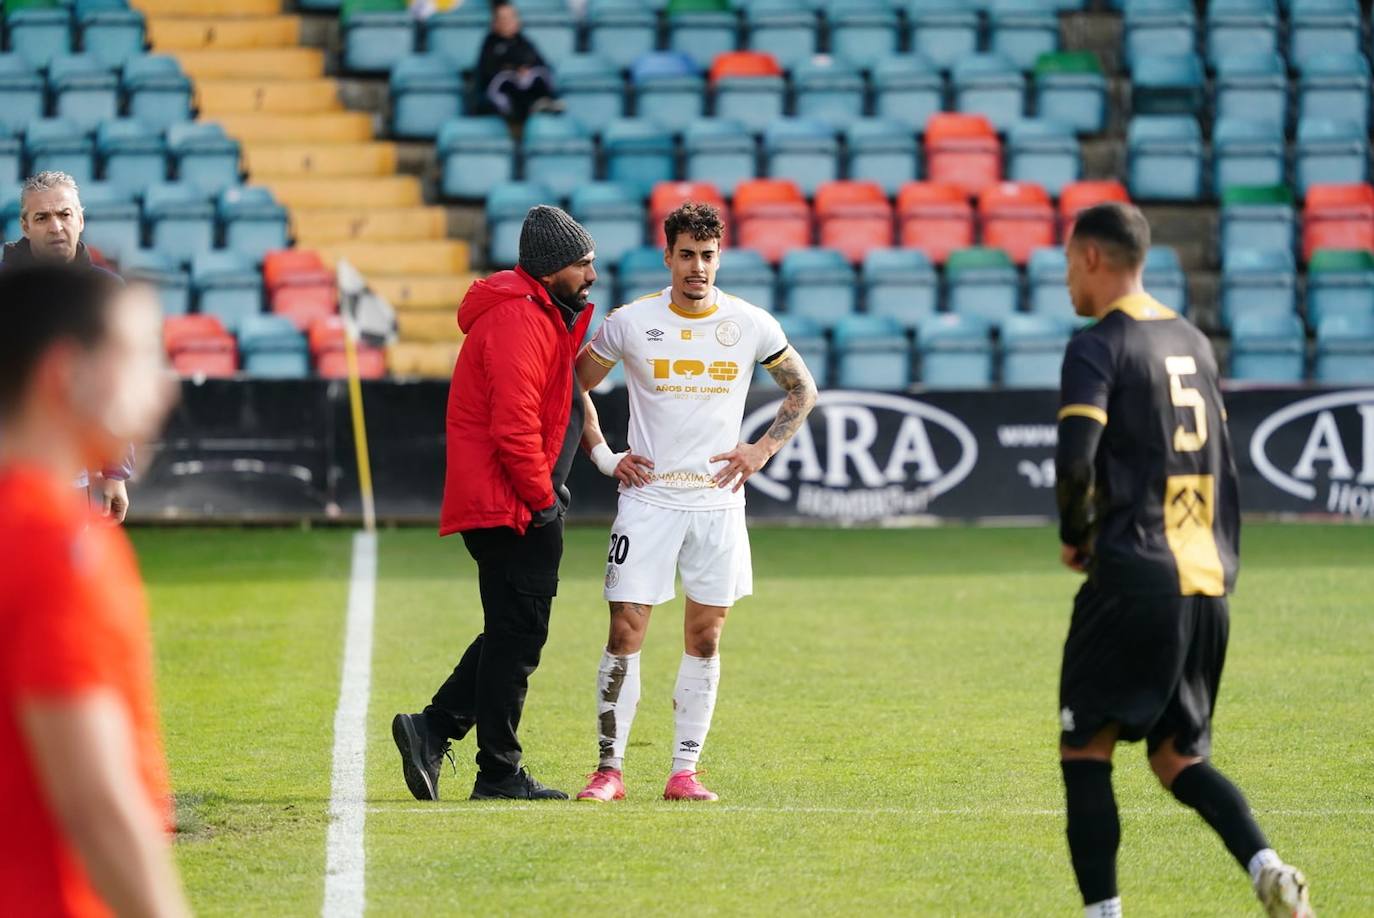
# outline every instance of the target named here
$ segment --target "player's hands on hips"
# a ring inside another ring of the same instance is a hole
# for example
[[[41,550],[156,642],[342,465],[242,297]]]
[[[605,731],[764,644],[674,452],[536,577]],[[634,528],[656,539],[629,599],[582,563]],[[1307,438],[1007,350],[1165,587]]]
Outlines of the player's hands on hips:
[[[611,476],[628,486],[639,487],[645,487],[652,482],[654,463],[646,457],[627,452],[622,455]]]
[[[100,478],[99,485],[101,494],[102,516],[113,524],[122,524],[125,519],[129,505],[126,483],[121,480]]]
[[[709,461],[727,463],[714,474],[715,485],[721,489],[733,486],[730,490],[737,492],[751,476],[762,468],[773,455],[766,447],[758,444],[739,443],[736,448],[726,453],[711,457]]]
[[[1085,549],[1067,544],[1061,544],[1061,561],[1066,567],[1078,572],[1084,572],[1090,559],[1090,555]]]

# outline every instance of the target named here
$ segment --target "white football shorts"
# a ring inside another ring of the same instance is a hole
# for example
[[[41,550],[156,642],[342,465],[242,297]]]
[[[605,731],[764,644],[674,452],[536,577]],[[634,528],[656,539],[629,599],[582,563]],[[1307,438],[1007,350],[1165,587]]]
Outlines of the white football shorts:
[[[727,607],[752,593],[752,562],[744,507],[707,510],[678,510],[665,508],[621,495],[610,539],[604,594],[607,601],[659,605],[675,597],[675,575],[680,571],[685,594],[691,600],[706,605]]]

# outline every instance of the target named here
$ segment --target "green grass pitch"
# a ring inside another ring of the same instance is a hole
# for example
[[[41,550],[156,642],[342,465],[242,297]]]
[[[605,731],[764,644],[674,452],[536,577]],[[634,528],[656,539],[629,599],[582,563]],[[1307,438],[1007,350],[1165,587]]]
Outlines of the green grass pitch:
[[[789,914],[1072,915],[1079,907],[1063,838],[1062,795],[1055,751],[1057,666],[1077,578],[1059,568],[1053,531],[949,528],[911,531],[755,530],[756,595],[734,609],[724,637],[721,695],[703,763],[719,805],[667,804],[660,799],[671,743],[671,691],[681,647],[681,600],[657,610],[643,658],[644,694],[626,763],[629,799],[622,804],[470,804],[473,741],[455,746],[459,772],[444,771],[438,804],[418,804],[406,793],[388,727],[394,712],[419,710],[480,625],[473,566],[459,542],[414,529],[381,535],[367,756],[366,879],[369,914],[785,915]],[[163,718],[182,825],[176,852],[196,909],[202,915],[318,915],[322,897],[334,709],[337,702],[350,547],[348,532],[141,530],[135,534],[153,606]],[[1243,786],[1278,851],[1307,870],[1322,915],[1374,915],[1369,859],[1374,829],[1374,613],[1374,527],[1248,526],[1240,590],[1233,600],[1231,649],[1216,724],[1216,763]],[[600,592],[606,532],[589,527],[570,531],[550,642],[532,685],[522,732],[529,766],[544,782],[575,792],[595,764],[594,675],[607,624]],[[1120,876],[1125,907],[1135,915],[1259,915],[1244,877],[1203,823],[1154,784],[1139,747],[1120,748],[1115,775],[1123,826]]]

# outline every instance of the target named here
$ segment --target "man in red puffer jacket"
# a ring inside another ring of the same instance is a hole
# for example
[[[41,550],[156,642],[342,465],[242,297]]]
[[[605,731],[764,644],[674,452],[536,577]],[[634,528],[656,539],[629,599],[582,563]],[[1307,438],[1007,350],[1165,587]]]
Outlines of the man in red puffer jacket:
[[[466,336],[452,379],[447,410],[447,467],[440,535],[460,533],[478,568],[484,627],[422,714],[396,714],[392,726],[408,788],[419,800],[437,800],[439,769],[450,743],[476,727],[478,772],[472,799],[567,799],[566,793],[542,786],[521,767],[522,748],[516,736],[530,676],[537,667],[546,638],[563,546],[563,515],[570,499],[565,482],[582,435],[585,407],[574,377],[575,358],[591,320],[587,295],[596,278],[593,240],[577,222],[559,208],[538,206],[527,213],[519,241],[519,266],[474,283],[460,306],[457,319]]]

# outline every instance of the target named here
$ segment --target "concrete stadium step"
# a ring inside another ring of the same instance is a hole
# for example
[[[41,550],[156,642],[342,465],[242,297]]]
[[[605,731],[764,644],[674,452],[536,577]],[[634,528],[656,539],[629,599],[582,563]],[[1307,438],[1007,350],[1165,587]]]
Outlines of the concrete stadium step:
[[[291,216],[293,232],[299,246],[310,247],[352,241],[372,241],[377,242],[443,239],[446,235],[446,215],[441,207],[421,207],[374,209],[362,208],[295,209]]]
[[[423,204],[419,180],[409,176],[380,176],[364,178],[324,178],[268,179],[260,183],[270,188],[281,203],[289,208],[326,208],[345,203],[350,206],[364,208],[409,207]]]
[[[368,282],[372,289],[398,309],[421,309],[443,311],[451,317],[455,315],[457,307],[471,284],[482,275],[472,273],[426,276],[414,275],[382,275],[369,277]]]
[[[209,118],[232,114],[264,113],[269,114],[303,114],[342,111],[336,84],[331,78],[298,80],[199,80],[195,86],[197,104],[202,117]]]
[[[237,78],[244,79],[262,79],[266,74],[278,79],[312,79],[324,76],[324,54],[316,49],[295,47],[270,49],[217,49],[185,50],[172,52],[179,61],[183,69],[193,80]]]
[[[458,343],[462,338],[462,334],[457,324],[455,315],[447,311],[423,310],[397,310],[396,314],[399,334],[402,341],[415,342]]]
[[[396,151],[392,142],[376,142],[323,144],[276,144],[256,142],[243,145],[243,156],[246,169],[257,180],[275,178],[390,176],[395,173]]]
[[[164,52],[176,50],[293,48],[300,46],[300,19],[296,16],[278,16],[243,18],[186,18],[166,16],[154,16],[147,21],[149,40],[155,51]]]
[[[461,345],[452,343],[399,342],[390,346],[387,351],[387,367],[394,376],[447,379],[451,377]]]
[[[340,258],[346,259],[373,283],[383,275],[442,275],[467,273],[470,265],[469,250],[466,242],[446,239],[393,242],[357,242],[337,243],[316,247],[325,261],[332,266]]]
[[[356,112],[328,112],[326,113],[289,115],[261,113],[221,115],[212,119],[221,123],[227,133],[245,144],[266,142],[300,144],[316,142],[327,143],[355,143],[371,141],[374,137],[372,116]]]
[[[281,14],[282,0],[131,0],[130,5],[149,16],[216,17],[260,17]]]

